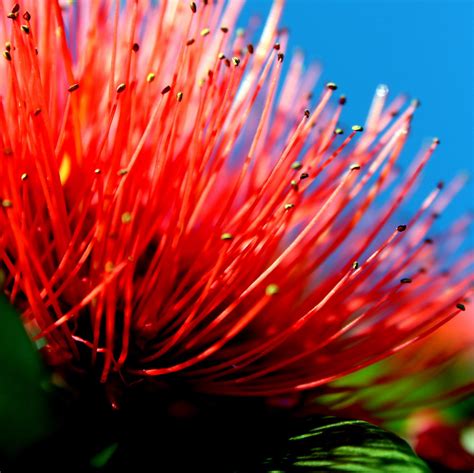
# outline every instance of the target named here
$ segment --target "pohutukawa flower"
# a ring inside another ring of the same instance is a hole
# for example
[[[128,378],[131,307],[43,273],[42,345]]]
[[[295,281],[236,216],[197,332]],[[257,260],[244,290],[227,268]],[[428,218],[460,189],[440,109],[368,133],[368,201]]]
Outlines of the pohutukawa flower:
[[[322,386],[395,353],[430,334],[466,308],[472,280],[472,256],[453,263],[453,277],[443,277],[446,262],[452,261],[463,222],[432,239],[430,232],[434,219],[450,201],[459,183],[435,187],[408,221],[398,216],[440,140],[435,139],[426,146],[403,176],[397,166],[419,102],[400,97],[389,100],[387,86],[378,87],[365,126],[342,127],[339,119],[347,98],[338,95],[336,83],[316,87],[317,67],[303,71],[301,56],[286,57],[287,31],[277,29],[283,1],[275,0],[260,39],[235,27],[241,2],[144,2],[92,1],[76,2],[25,1],[2,13],[1,37],[5,44],[0,69],[1,180],[0,247],[2,290],[21,311],[25,326],[52,365],[95,373],[104,384],[119,376],[127,382],[150,377],[190,384],[194,390],[230,395],[269,396],[293,393]],[[283,76],[283,64],[289,61],[289,71]]]

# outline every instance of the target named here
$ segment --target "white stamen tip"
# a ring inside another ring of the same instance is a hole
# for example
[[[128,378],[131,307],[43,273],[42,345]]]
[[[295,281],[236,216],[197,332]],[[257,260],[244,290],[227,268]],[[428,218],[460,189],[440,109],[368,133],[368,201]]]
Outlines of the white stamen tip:
[[[389,91],[389,90],[388,86],[384,84],[380,84],[377,88],[376,91],[376,95],[379,97],[384,97],[388,95]]]

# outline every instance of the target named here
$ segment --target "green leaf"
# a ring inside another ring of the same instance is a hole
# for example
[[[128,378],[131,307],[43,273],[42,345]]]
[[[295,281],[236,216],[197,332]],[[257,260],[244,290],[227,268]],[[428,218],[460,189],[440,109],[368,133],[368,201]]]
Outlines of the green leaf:
[[[101,468],[105,466],[109,461],[119,445],[116,443],[114,443],[109,446],[97,454],[93,457],[92,458],[90,462],[91,466],[95,468]]]
[[[27,336],[18,314],[7,304],[3,297],[0,297],[0,453],[9,456],[14,455],[40,438],[48,432],[51,427],[50,416],[46,394],[41,386],[46,375],[38,351]]]
[[[274,472],[290,472],[297,471],[320,472],[353,472],[374,473],[385,472],[424,473],[430,471],[424,462],[416,456],[407,443],[396,436],[377,427],[359,420],[344,420],[332,417],[306,419],[297,426],[293,428],[286,443],[278,446],[274,454],[265,459],[265,471]]]

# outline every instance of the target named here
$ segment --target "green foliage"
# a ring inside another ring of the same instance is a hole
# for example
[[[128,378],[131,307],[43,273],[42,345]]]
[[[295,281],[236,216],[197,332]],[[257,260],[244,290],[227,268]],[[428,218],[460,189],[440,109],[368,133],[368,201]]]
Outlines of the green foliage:
[[[101,468],[105,466],[111,458],[118,446],[118,444],[117,443],[113,443],[97,454],[93,457],[92,458],[90,462],[91,466],[95,468]]]
[[[41,386],[46,376],[37,350],[28,337],[18,316],[0,296],[0,454],[7,456],[12,456],[47,433],[51,427],[50,416],[46,394]]]
[[[290,436],[286,445],[265,461],[266,471],[279,472],[307,471],[314,472],[359,472],[368,473],[389,472],[421,473],[430,471],[424,462],[415,455],[407,443],[396,436],[366,422],[355,420],[343,420],[332,417],[308,419],[296,428]]]

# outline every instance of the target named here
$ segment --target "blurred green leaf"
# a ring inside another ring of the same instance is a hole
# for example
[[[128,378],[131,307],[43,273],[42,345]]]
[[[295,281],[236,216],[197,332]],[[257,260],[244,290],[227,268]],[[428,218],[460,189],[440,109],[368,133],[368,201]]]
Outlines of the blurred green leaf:
[[[50,418],[46,394],[41,386],[46,375],[38,351],[28,337],[18,315],[6,302],[3,297],[0,297],[0,453],[9,456],[14,455],[46,434],[51,427]]]
[[[105,466],[108,462],[116,450],[118,446],[117,442],[112,444],[97,454],[93,457],[92,458],[90,462],[91,466],[95,468],[101,468]]]
[[[332,417],[308,418],[292,431],[286,445],[279,446],[277,452],[265,461],[265,471],[278,472],[308,471],[315,472],[355,472],[372,473],[387,472],[422,473],[430,471],[426,464],[414,454],[408,444],[396,436],[377,427],[362,421],[354,420],[343,420]]]

